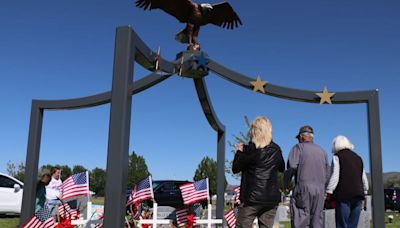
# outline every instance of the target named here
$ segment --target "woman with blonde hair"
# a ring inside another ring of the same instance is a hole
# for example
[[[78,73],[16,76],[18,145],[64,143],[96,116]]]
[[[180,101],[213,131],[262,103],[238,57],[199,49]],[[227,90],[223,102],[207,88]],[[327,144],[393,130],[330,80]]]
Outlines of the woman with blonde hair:
[[[240,144],[236,145],[236,153],[233,162],[232,170],[234,174],[241,172],[240,197],[240,202],[236,225],[237,228],[245,228],[252,227],[253,220],[258,217],[258,224],[260,228],[268,227],[272,227],[273,225],[277,207],[281,199],[281,194],[278,185],[277,172],[284,172],[285,166],[280,147],[272,141],[272,126],[270,120],[262,116],[258,116],[252,122],[248,133],[250,141],[247,145]]]
[[[332,199],[336,200],[335,215],[337,228],[355,228],[357,227],[360,214],[362,201],[367,193],[368,189],[368,182],[361,157],[354,152],[354,146],[346,136],[340,135],[334,138],[332,145],[333,158],[332,163],[332,173],[326,192],[328,194],[332,194]]]

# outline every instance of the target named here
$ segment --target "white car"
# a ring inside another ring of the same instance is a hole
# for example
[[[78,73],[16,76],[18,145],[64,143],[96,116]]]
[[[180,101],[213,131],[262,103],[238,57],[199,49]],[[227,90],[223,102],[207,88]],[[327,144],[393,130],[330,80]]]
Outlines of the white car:
[[[0,174],[0,214],[20,214],[21,210],[22,199],[23,193],[23,183],[20,181],[8,175],[1,173]]]

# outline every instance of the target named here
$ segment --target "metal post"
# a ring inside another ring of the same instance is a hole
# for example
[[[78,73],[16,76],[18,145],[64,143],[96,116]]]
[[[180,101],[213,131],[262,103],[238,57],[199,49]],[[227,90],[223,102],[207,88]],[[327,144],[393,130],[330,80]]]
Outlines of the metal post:
[[[384,227],[384,198],[382,168],[381,141],[380,119],[379,112],[379,99],[378,92],[376,89],[371,95],[368,101],[368,120],[369,138],[370,160],[370,168],[372,184],[372,203],[373,223],[373,227],[377,228]]]
[[[28,144],[25,165],[25,172],[23,197],[22,204],[20,222],[21,226],[28,221],[30,217],[34,214],[35,206],[36,184],[37,181],[38,165],[40,151],[41,135],[42,131],[43,115],[43,109],[40,108],[35,101],[32,101],[30,121],[29,132]]]
[[[217,154],[217,197],[216,214],[216,218],[219,219],[223,219],[224,211],[224,203],[225,181],[225,130],[223,129],[218,131],[218,135]]]
[[[135,47],[132,41],[132,29],[129,27],[118,27],[116,33],[114,60],[110,115],[109,134],[108,143],[106,184],[105,201],[105,208],[104,227],[116,227],[114,228],[124,227],[124,222],[126,198],[129,141],[132,97],[129,92],[129,87],[132,87],[133,79],[133,64]]]

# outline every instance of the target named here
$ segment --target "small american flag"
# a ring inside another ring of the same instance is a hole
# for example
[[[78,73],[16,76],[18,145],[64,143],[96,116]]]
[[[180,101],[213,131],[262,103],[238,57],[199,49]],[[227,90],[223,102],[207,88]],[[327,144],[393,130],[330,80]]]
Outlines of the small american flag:
[[[94,225],[96,226],[93,227],[98,228],[102,228],[103,227],[104,213],[96,220],[100,220],[102,221]]]
[[[225,216],[224,216],[226,220],[229,227],[231,228],[235,228],[236,223],[236,219],[238,211],[238,207],[234,207],[236,208],[231,209],[225,213]]]
[[[70,219],[72,219],[73,220],[78,218],[79,214],[78,210],[74,209],[71,209],[68,203],[63,203],[65,204],[60,205],[58,209],[59,209],[60,216],[63,218]]]
[[[152,180],[150,175],[149,177],[148,177],[137,182],[133,190],[128,199],[127,206],[137,203],[141,201],[149,199],[153,199],[154,197],[152,185]]]
[[[240,186],[238,186],[234,188],[234,199],[233,197],[234,201],[234,204],[240,204]]]
[[[85,196],[89,194],[88,176],[88,172],[81,172],[83,173],[78,173],[71,176],[67,178],[63,184],[60,187],[62,194],[62,198],[63,200],[71,198],[77,196]]]
[[[195,183],[188,183],[180,186],[180,188],[183,200],[185,205],[187,205],[204,200],[208,200],[209,198],[208,182],[208,178],[193,182]]]
[[[55,227],[55,223],[50,211],[47,206],[45,206],[38,211],[35,214],[24,226],[23,224],[23,228],[51,228]]]
[[[182,208],[184,209],[177,210],[176,213],[176,219],[178,227],[185,225],[187,222],[187,220],[188,208]]]

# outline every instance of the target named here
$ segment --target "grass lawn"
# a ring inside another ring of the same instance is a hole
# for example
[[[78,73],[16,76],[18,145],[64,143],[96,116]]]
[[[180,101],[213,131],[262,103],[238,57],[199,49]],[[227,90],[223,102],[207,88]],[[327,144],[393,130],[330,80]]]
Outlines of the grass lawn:
[[[104,197],[94,197],[90,200],[92,200],[92,204],[103,205],[104,205]]]
[[[19,217],[0,217],[0,227],[3,228],[16,228],[18,225],[19,221]]]
[[[391,212],[387,212],[386,214],[385,212],[385,222],[386,228],[399,228],[400,226],[400,213]],[[392,223],[388,223],[389,221],[388,215],[389,216],[390,215],[394,216],[392,217],[394,218]]]

